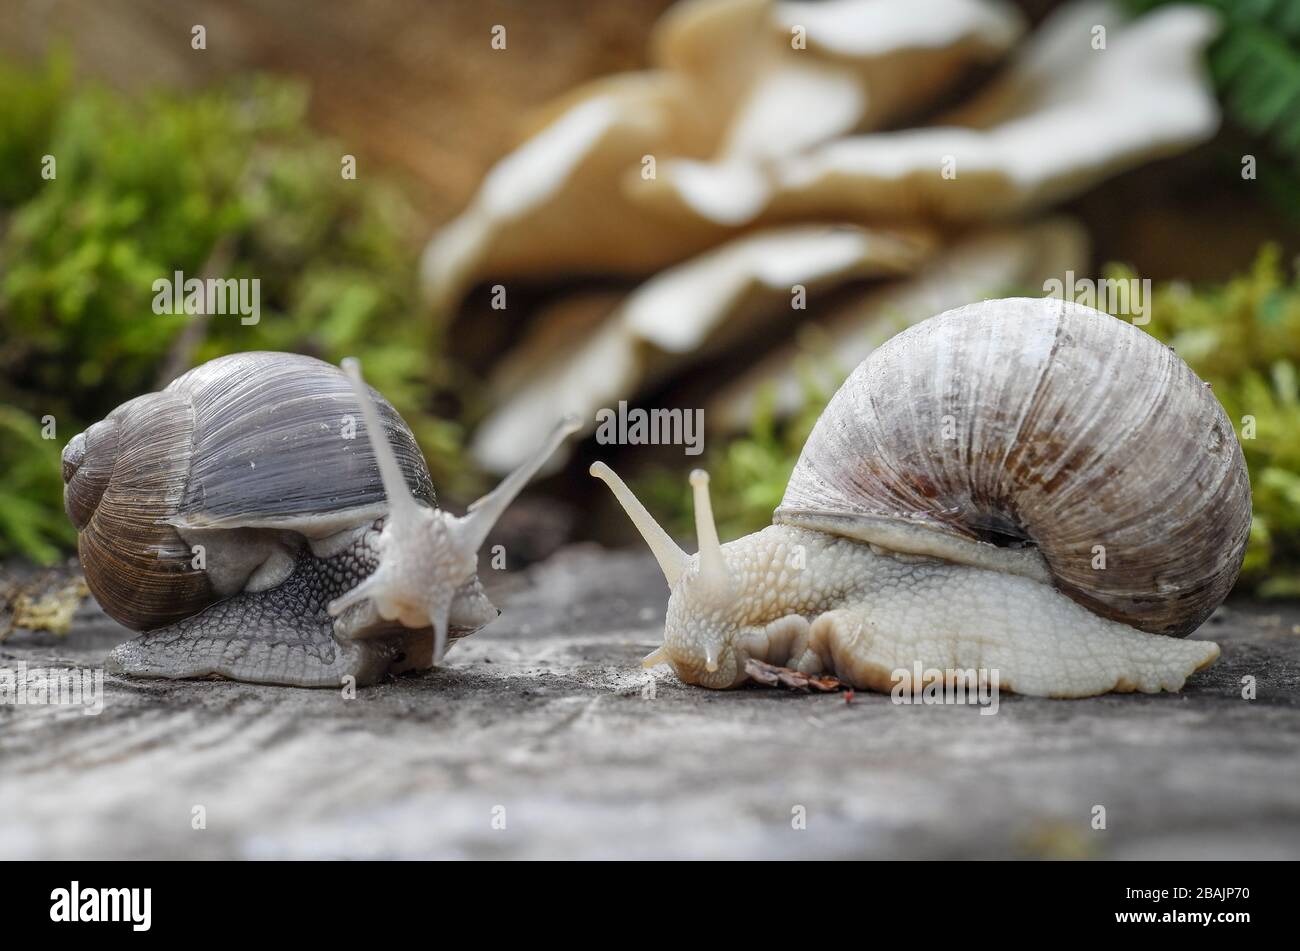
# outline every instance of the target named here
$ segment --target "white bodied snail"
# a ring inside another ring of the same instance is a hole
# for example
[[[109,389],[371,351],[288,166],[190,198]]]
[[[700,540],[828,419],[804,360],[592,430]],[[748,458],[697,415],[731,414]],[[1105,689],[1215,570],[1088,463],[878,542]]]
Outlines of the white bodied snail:
[[[90,590],[110,617],[143,634],[112,651],[109,668],[134,675],[181,678],[217,675],[239,680],[305,686],[337,686],[348,676],[365,685],[388,673],[440,664],[447,642],[470,634],[499,615],[476,579],[477,552],[496,519],[578,422],[564,419],[536,454],[460,518],[437,509],[428,467],[408,427],[391,405],[363,382],[356,361],[344,361],[344,370],[313,358],[288,353],[248,352],[215,359],[184,374],[164,389],[129,401],[71,440],[62,453],[66,511],[78,529],[78,549]]]
[[[1220,654],[1214,642],[1184,639],[1224,600],[1240,570],[1252,517],[1248,474],[1233,428],[1211,391],[1173,352],[1140,329],[1090,308],[1053,299],[1009,299],[977,303],[938,315],[895,336],[857,367],[830,402],[803,448],[771,527],[722,546],[718,541],[704,472],[692,473],[699,554],[689,557],[662,530],[613,472],[598,462],[591,473],[607,482],[655,554],[671,588],[663,645],[646,659],[647,666],[666,660],[684,681],[721,689],[743,683],[748,659],[836,676],[859,687],[889,691],[897,670],[997,670],[1002,687],[1032,696],[1081,697],[1113,691],[1173,691]]]

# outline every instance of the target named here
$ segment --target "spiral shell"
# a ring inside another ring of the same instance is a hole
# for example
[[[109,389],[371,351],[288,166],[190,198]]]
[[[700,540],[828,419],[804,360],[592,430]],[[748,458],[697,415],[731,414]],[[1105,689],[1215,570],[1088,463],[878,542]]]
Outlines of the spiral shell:
[[[1240,571],[1252,517],[1248,472],[1232,426],[1212,392],[1174,352],[1135,326],[1090,308],[1061,300],[1021,298],[976,303],[938,315],[897,335],[860,364],[830,402],[806,443],[773,521],[827,530],[866,541],[988,566],[994,555],[1038,560],[1031,552],[996,551],[1033,546],[1056,588],[1095,613],[1152,633],[1182,636],[1197,628],[1227,595]]]
[[[79,532],[78,550],[90,589],[108,614],[127,627],[146,631],[194,614],[239,589],[271,548],[287,548],[373,521],[385,511],[385,493],[369,439],[349,435],[349,420],[360,421],[361,411],[347,378],[337,367],[314,358],[288,353],[248,352],[215,359],[182,375],[163,390],[129,400],[70,441],[62,454],[66,510]],[[434,505],[434,492],[428,469],[411,432],[393,406],[372,390],[398,461],[416,498]],[[207,549],[205,568],[195,568],[193,542],[198,538]]]

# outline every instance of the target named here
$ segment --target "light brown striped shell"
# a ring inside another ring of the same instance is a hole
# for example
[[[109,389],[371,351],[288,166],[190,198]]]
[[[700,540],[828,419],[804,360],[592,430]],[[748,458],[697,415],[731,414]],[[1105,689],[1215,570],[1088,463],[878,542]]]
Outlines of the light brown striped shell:
[[[1021,298],[980,302],[943,313],[898,334],[859,365],[828,405],[805,445],[773,521],[834,531],[844,536],[985,565],[997,548],[1035,547],[1056,587],[1094,612],[1146,631],[1181,636],[1197,628],[1226,597],[1240,570],[1251,522],[1251,496],[1245,462],[1232,425],[1210,389],[1175,353],[1136,326],[1087,307],[1054,299]]]

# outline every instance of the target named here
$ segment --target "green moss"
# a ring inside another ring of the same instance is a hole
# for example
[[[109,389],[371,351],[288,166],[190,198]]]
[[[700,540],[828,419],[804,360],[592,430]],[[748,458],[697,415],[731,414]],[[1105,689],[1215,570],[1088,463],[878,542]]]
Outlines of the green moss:
[[[1257,178],[1278,209],[1293,217],[1300,217],[1300,5],[1293,0],[1194,0],[1217,11],[1222,19],[1222,30],[1207,55],[1210,74],[1225,111],[1231,122],[1259,144]],[[1125,4],[1134,15],[1186,0],[1126,0]]]
[[[1300,275],[1288,275],[1281,266],[1278,248],[1264,247],[1251,270],[1223,284],[1199,288],[1176,282],[1154,287],[1150,323],[1143,328],[1171,346],[1211,386],[1238,432],[1251,477],[1254,511],[1251,537],[1242,574],[1242,585],[1266,596],[1300,595]],[[835,388],[806,374],[805,400],[795,416],[782,422],[773,417],[770,400],[762,401],[748,432],[709,451],[703,463],[716,487],[712,495],[723,538],[734,538],[769,524],[808,432]],[[692,502],[681,473],[654,472],[639,482],[639,488],[673,531],[691,537]],[[1135,276],[1124,267],[1110,266],[1105,276],[1119,278]]]
[[[192,96],[151,95],[137,100],[96,88],[71,86],[65,63],[56,59],[38,71],[0,66],[0,243],[0,412],[13,432],[31,432],[31,421],[50,414],[58,420],[58,444],[123,401],[158,387],[163,370],[179,358],[181,368],[225,353],[255,349],[294,350],[335,362],[350,354],[361,358],[368,380],[388,396],[415,429],[441,487],[460,485],[465,475],[457,463],[460,427],[428,412],[436,383],[448,374],[417,298],[418,223],[394,190],[362,169],[356,181],[340,176],[343,147],[310,130],[305,120],[306,96],[298,85],[262,79]],[[0,445],[6,492],[0,496],[0,555],[17,551],[47,561],[68,538],[48,517],[59,493],[58,452],[13,436]],[[258,278],[261,322],[243,326],[237,316],[196,317],[153,313],[153,282],[178,270],[189,277]],[[53,180],[41,176],[46,154],[57,162]],[[180,335],[196,320],[206,321],[202,334]],[[12,490],[19,472],[27,491]]]
[[[0,405],[0,464],[5,475],[0,482],[0,553],[20,552],[44,564],[53,563],[61,552],[75,544],[76,532],[62,511],[62,488],[59,476],[61,442],[42,438],[41,424],[29,414],[10,406]]]
[[[802,404],[790,418],[777,419],[772,390],[760,392],[749,432],[707,452],[702,467],[709,471],[712,505],[720,536],[725,540],[745,535],[766,525],[780,501],[798,455],[821,411],[846,374],[834,370],[829,373],[813,370],[816,360],[808,353],[801,359]],[[657,470],[638,481],[637,494],[674,535],[694,538],[691,490],[682,472]]]

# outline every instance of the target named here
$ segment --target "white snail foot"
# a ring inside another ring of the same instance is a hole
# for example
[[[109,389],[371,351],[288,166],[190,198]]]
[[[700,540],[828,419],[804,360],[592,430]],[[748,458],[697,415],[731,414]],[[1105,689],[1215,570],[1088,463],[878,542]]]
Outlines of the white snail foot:
[[[810,674],[819,667],[861,688],[888,691],[898,682],[898,671],[913,671],[918,661],[923,669],[996,671],[999,688],[1026,695],[1073,698],[1116,692],[1179,691],[1189,676],[1219,658],[1219,647],[1212,642],[1153,635],[1094,615],[1050,586],[1022,578],[980,572],[980,579],[969,576],[972,569],[955,566],[905,587],[890,590],[871,603],[825,612],[811,622],[804,654],[793,658],[790,665]]]

